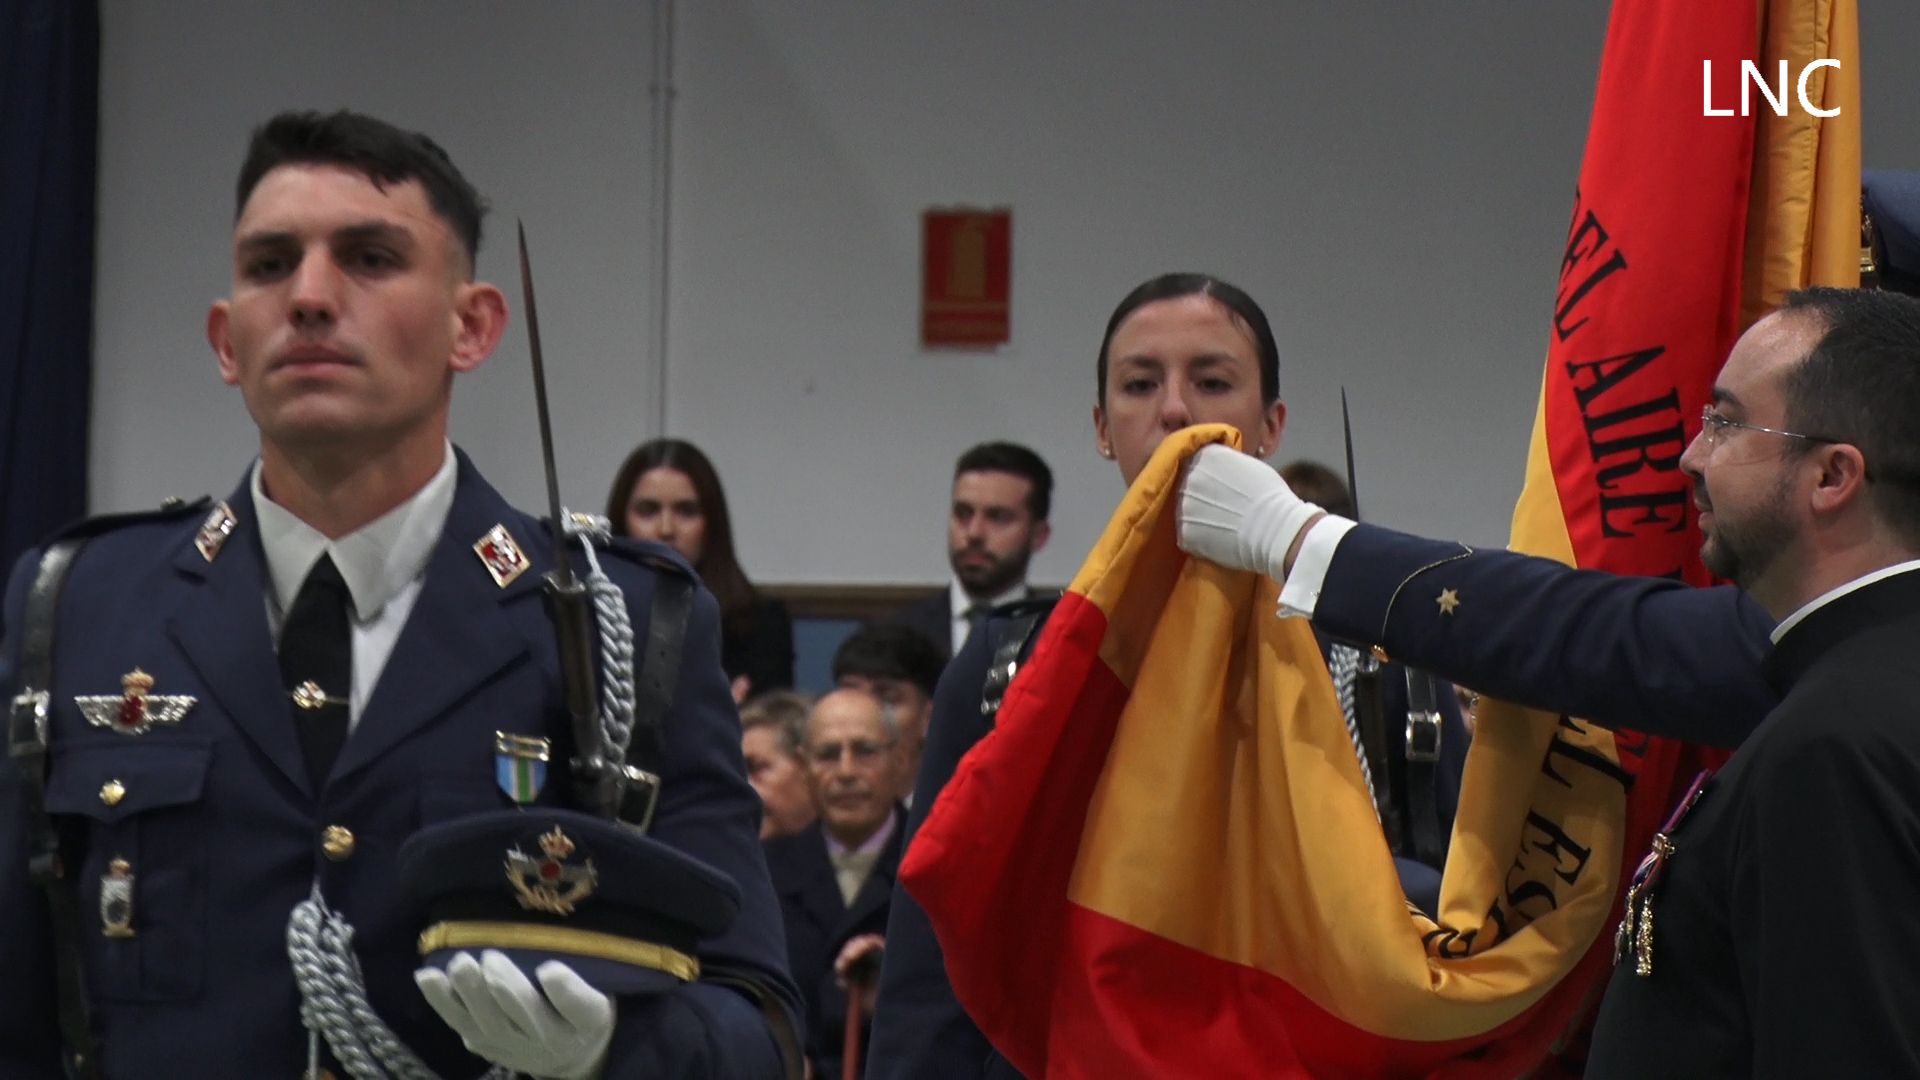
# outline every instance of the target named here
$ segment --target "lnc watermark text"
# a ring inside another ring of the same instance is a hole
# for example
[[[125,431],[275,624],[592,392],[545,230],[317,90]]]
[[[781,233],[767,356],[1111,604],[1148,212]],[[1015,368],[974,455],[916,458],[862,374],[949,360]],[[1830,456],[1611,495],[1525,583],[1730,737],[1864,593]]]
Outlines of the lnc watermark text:
[[[1778,79],[1770,84],[1757,63],[1743,59],[1739,78],[1739,104],[1737,116],[1751,116],[1752,91],[1757,88],[1767,107],[1779,116],[1787,116],[1793,97],[1789,96],[1788,87],[1791,80],[1800,108],[1813,116],[1828,117],[1839,115],[1840,108],[1824,109],[1808,99],[1808,81],[1813,72],[1824,67],[1841,68],[1840,62],[1834,59],[1824,58],[1810,61],[1799,73],[1797,79],[1790,79],[1790,66],[1787,60],[1779,60]],[[1733,107],[1715,108],[1713,61],[1703,60],[1703,117],[1736,116]]]

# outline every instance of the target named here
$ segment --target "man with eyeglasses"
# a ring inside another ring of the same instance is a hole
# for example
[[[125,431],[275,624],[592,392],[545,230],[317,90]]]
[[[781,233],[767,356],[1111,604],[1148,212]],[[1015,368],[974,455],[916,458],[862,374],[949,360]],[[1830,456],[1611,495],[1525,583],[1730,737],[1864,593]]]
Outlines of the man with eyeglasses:
[[[820,819],[803,831],[767,842],[768,863],[785,919],[791,973],[802,990],[807,1014],[807,1055],[817,1078],[840,1077],[849,998],[836,962],[846,952],[877,957],[901,853],[905,810],[900,801],[910,783],[898,717],[876,697],[860,689],[838,689],[819,698],[808,719],[803,752]]]
[[[1284,602],[1333,635],[1379,644],[1395,656],[1510,700],[1656,734],[1738,748],[1651,863],[1659,880],[1643,916],[1657,963],[1616,965],[1594,1033],[1587,1076],[1920,1075],[1920,1029],[1907,1014],[1920,993],[1920,922],[1907,910],[1920,889],[1920,566],[1920,300],[1892,293],[1821,288],[1797,292],[1740,338],[1718,376],[1702,428],[1679,462],[1693,484],[1707,566],[1734,586],[1708,589],[1569,569],[1551,561],[1432,542],[1313,513],[1268,471],[1237,470],[1233,455],[1201,452],[1186,482],[1188,493],[1245,490],[1237,529],[1196,528],[1183,495],[1181,542],[1191,553],[1246,570],[1283,566]],[[1449,613],[1428,602],[1442,578],[1459,602]]]

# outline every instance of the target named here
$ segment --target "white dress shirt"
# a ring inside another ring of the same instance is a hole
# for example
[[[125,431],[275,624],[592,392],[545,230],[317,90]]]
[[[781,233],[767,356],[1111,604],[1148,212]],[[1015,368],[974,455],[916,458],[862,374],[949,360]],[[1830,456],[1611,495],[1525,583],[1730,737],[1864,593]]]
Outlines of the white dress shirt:
[[[950,581],[950,637],[953,655],[958,655],[970,634],[972,624],[965,612],[976,603],[956,578]],[[986,601],[984,606],[991,608],[1024,599],[1029,595],[1029,588],[1023,580],[1003,593]]]
[[[456,459],[448,443],[443,464],[426,485],[399,506],[350,534],[332,540],[272,501],[262,486],[258,461],[252,472],[251,487],[269,579],[265,598],[276,647],[283,619],[309,572],[324,554],[330,554],[352,596],[352,686],[350,694],[349,730],[356,726],[421,589],[425,570],[448,517],[456,487]]]

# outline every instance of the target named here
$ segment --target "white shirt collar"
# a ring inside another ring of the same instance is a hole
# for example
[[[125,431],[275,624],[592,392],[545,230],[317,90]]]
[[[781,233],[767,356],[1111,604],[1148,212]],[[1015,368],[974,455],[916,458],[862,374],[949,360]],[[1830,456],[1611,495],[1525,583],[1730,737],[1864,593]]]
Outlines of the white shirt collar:
[[[957,620],[964,620],[967,609],[976,603],[957,579],[950,579],[950,617]],[[986,601],[987,607],[993,608],[1025,598],[1028,594],[1028,587],[1025,581],[1020,581],[1001,594]]]
[[[323,553],[331,555],[353,598],[356,622],[371,622],[400,590],[423,574],[449,513],[456,487],[456,459],[448,442],[442,466],[420,490],[392,510],[350,534],[332,540],[268,498],[262,486],[258,460],[249,481],[277,613],[290,608],[304,580]]]
[[[1909,560],[1870,573],[1833,589],[1813,599],[1782,620],[1771,633],[1771,639],[1776,645],[1795,626],[1819,608],[1851,592],[1894,575],[1920,569],[1920,560]]]

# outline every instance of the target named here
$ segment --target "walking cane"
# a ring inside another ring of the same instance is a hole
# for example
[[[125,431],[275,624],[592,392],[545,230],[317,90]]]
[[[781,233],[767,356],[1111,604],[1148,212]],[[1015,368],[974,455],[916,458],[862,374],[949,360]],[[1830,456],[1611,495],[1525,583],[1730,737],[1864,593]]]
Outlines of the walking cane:
[[[845,974],[848,996],[847,1017],[843,1035],[842,1080],[860,1080],[864,1021],[863,996],[877,976],[882,954],[880,949],[874,949],[850,965]]]

